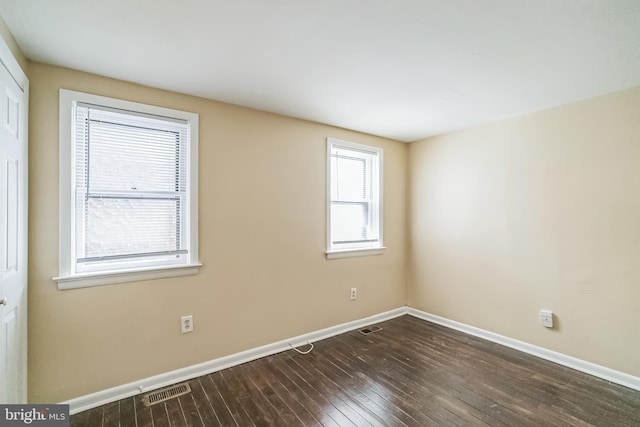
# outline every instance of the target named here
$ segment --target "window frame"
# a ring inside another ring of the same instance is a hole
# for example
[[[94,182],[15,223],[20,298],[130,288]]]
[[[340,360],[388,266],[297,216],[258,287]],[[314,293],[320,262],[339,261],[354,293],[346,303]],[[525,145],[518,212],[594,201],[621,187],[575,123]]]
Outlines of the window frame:
[[[384,220],[383,215],[383,186],[384,182],[383,175],[384,167],[383,149],[378,147],[355,143],[334,138],[327,138],[327,157],[326,161],[327,175],[327,204],[326,255],[327,259],[365,256],[382,254],[386,248],[383,243]],[[331,165],[332,155],[332,149],[335,147],[355,151],[375,154],[377,157],[377,169],[376,173],[371,173],[373,179],[377,178],[378,195],[377,200],[378,237],[377,245],[371,246],[364,245],[349,247],[338,247],[333,245],[331,233],[332,228],[331,219],[332,205],[333,201],[332,196],[332,169]]]
[[[61,87],[59,95],[59,267],[59,276],[53,278],[57,283],[59,289],[67,289],[172,277],[176,277],[197,274],[201,266],[198,256],[198,114],[145,104],[63,89]],[[76,167],[75,150],[75,108],[78,103],[91,104],[104,107],[158,116],[185,121],[189,129],[189,153],[188,158],[189,168],[187,180],[188,214],[186,229],[188,236],[188,255],[185,263],[161,263],[157,265],[136,266],[136,262],[132,262],[133,267],[80,272],[76,271],[75,198]]]

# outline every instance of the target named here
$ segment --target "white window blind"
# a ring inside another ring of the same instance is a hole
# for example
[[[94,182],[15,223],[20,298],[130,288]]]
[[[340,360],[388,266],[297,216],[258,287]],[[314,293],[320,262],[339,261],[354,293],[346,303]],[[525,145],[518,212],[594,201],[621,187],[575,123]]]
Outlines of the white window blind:
[[[189,152],[188,125],[186,121],[161,117],[77,102],[75,110],[75,228],[76,271],[81,272],[130,266],[132,264],[145,265],[181,263],[188,252],[188,166]]]
[[[381,208],[381,175],[382,149],[337,140],[329,139],[329,235],[328,250],[333,251],[374,248],[382,247]]]

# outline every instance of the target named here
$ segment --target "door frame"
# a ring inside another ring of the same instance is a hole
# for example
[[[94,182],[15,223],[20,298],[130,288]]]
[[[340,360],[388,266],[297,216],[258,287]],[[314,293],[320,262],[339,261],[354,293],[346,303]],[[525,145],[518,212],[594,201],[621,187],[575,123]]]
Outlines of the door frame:
[[[24,71],[21,67],[2,36],[0,36],[0,60],[9,71],[16,82],[24,92],[28,96],[29,81]]]
[[[27,257],[27,267],[25,271],[25,293],[24,298],[28,300],[28,196],[28,143],[29,87],[29,81],[26,74],[18,62],[5,41],[4,36],[0,36],[0,66],[4,65],[13,79],[22,90],[24,94],[24,140],[26,153],[22,170],[24,185],[27,194],[24,195],[24,217],[26,232],[24,244]],[[25,312],[25,319],[19,319],[23,324],[21,342],[23,359],[21,364],[23,372],[19,374],[22,377],[20,382],[23,386],[21,393],[21,397],[22,403],[27,403],[27,378],[28,362],[27,358],[28,332],[27,322],[28,312],[28,308]],[[27,302],[24,307],[28,307]]]

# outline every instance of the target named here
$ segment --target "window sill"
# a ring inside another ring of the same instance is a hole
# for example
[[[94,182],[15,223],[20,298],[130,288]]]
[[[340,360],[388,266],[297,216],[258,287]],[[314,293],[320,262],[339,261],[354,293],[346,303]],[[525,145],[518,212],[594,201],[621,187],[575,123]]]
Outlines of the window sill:
[[[112,271],[111,272],[85,273],[56,277],[52,278],[58,283],[58,289],[70,289],[139,281],[194,275],[198,274],[200,268],[202,264],[198,263],[194,264],[169,267],[157,267],[141,269]]]
[[[326,257],[328,260],[333,259],[356,257],[368,256],[384,254],[383,253],[386,247],[380,247],[376,248],[358,249],[354,249],[335,251],[326,251]]]

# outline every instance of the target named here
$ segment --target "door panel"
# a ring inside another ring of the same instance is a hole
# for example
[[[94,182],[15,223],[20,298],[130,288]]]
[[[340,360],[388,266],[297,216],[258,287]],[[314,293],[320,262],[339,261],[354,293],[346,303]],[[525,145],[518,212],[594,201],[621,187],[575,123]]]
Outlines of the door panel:
[[[7,99],[6,97],[7,106],[5,118],[5,128],[14,138],[18,139],[19,135],[18,134],[20,126],[19,127],[20,119],[20,99],[15,97],[13,92],[11,89],[7,89],[6,93]]]
[[[26,195],[27,172],[26,109],[26,96],[3,64],[0,63],[0,297],[0,403],[26,403],[26,363],[27,261],[27,200]]]
[[[17,272],[18,252],[19,248],[18,241],[18,213],[19,209],[18,202],[18,161],[9,159],[6,164],[7,176],[7,191],[6,189],[7,196],[6,207],[7,211],[6,228],[7,233],[6,240],[6,265],[5,274],[9,274]]]
[[[2,352],[4,357],[0,357],[3,361],[6,368],[6,384],[15,386],[9,388],[4,399],[0,400],[2,402],[15,402],[20,399],[18,383],[19,385],[20,361],[20,356],[19,352],[13,351]],[[11,346],[15,346],[19,339],[20,329],[18,319],[19,315],[17,306],[14,309],[3,315],[2,323],[4,336],[3,349],[7,349]]]

